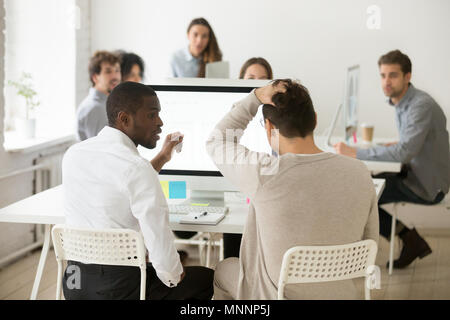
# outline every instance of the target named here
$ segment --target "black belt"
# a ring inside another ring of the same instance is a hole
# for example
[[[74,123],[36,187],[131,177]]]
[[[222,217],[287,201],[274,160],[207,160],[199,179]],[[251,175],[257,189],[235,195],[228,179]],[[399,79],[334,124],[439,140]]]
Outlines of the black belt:
[[[76,261],[74,261],[68,260],[68,266],[75,265],[79,267],[81,272],[84,273],[84,272],[88,274],[101,274],[113,272],[119,272],[124,270],[125,269],[134,268],[130,270],[134,270],[139,267],[131,266],[126,266],[110,265],[90,264],[86,264]],[[148,268],[149,264],[147,264]]]

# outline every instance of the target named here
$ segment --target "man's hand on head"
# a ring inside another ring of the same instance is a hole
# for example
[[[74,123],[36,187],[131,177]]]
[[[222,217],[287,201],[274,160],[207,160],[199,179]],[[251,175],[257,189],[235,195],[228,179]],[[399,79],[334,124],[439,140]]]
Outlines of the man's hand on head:
[[[276,86],[273,82],[263,87],[258,88],[255,90],[255,94],[259,101],[263,104],[268,104],[272,105],[274,104],[272,100],[273,95],[277,93],[282,93],[286,92],[285,84],[283,81],[279,81]]]
[[[333,145],[334,149],[335,149],[337,154],[339,154],[347,156],[354,158],[356,158],[357,153],[357,149],[349,146],[342,142],[340,142],[338,143]]]

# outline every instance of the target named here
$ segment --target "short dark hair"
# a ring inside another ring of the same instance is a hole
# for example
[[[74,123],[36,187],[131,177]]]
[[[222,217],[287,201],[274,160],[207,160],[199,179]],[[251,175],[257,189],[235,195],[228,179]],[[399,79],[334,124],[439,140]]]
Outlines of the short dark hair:
[[[139,56],[133,53],[121,52],[120,51],[119,57],[120,59],[121,71],[122,81],[131,71],[132,67],[136,64],[139,66],[140,70],[140,77],[144,79],[144,69],[145,65],[143,59]]]
[[[88,66],[89,72],[90,80],[93,86],[95,86],[95,84],[92,78],[94,74],[100,74],[101,72],[101,64],[105,62],[114,65],[117,63],[121,64],[120,63],[119,57],[115,54],[107,51],[98,51],[94,53],[94,54],[91,58],[89,64],[89,68]]]
[[[272,100],[275,106],[269,105],[263,105],[263,113],[264,119],[269,119],[282,135],[288,138],[301,137],[303,138],[312,133],[316,125],[316,119],[314,107],[307,88],[296,81],[293,81],[289,79],[278,79],[273,82],[273,85],[277,85],[280,82],[285,82],[286,92],[282,93],[277,93],[273,95]]]
[[[402,72],[405,74],[410,73],[412,70],[412,66],[411,61],[407,55],[402,53],[400,50],[393,50],[381,56],[378,61],[378,65],[379,67],[383,64],[399,64],[401,67]]]
[[[268,61],[265,59],[261,57],[254,57],[249,59],[245,62],[241,68],[240,72],[239,79],[243,79],[246,72],[247,68],[254,64],[258,64],[264,67],[266,70],[268,77],[268,79],[273,79],[273,74],[272,69]]]
[[[119,113],[120,111],[124,111],[129,113],[134,114],[143,106],[144,98],[149,97],[156,96],[156,93],[150,86],[139,83],[131,82],[124,82],[115,87],[107,98],[106,107],[107,114],[108,120],[110,126],[114,127]]]

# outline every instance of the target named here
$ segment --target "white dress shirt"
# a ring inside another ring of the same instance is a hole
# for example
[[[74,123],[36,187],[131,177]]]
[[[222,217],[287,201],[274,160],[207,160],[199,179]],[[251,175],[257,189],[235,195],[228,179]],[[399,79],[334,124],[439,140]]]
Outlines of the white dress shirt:
[[[135,145],[129,137],[119,130],[106,126],[101,130],[97,136],[73,145],[64,156],[62,166],[62,173],[64,197],[64,207],[67,225],[76,227],[92,229],[125,228],[141,231],[148,251],[149,259],[157,273],[160,280],[167,286],[172,287],[179,283],[183,269],[174,242],[174,237],[169,225],[168,206],[158,179],[158,175],[149,161],[140,156]]]

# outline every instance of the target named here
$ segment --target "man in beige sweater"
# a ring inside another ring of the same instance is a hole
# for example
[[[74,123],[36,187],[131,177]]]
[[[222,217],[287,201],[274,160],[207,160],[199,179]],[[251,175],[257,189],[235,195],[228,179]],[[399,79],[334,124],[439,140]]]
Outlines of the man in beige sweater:
[[[250,207],[243,235],[239,258],[228,258],[218,264],[215,271],[214,292],[215,299],[277,299],[277,286],[283,255],[287,249],[299,245],[334,245],[351,243],[365,239],[373,239],[378,243],[378,212],[376,195],[369,171],[361,161],[322,151],[314,144],[313,131],[316,125],[316,116],[310,96],[306,88],[291,80],[278,80],[267,86],[254,90],[244,99],[234,104],[233,108],[216,126],[206,144],[207,151],[223,175],[251,199]],[[288,285],[285,289],[285,297],[293,299],[353,299],[361,297],[352,280],[317,284]],[[278,153],[280,157],[251,151],[239,143],[243,131],[256,114],[260,104],[264,104],[263,112],[267,137],[273,149]]]

